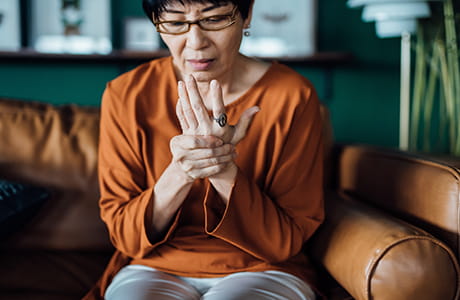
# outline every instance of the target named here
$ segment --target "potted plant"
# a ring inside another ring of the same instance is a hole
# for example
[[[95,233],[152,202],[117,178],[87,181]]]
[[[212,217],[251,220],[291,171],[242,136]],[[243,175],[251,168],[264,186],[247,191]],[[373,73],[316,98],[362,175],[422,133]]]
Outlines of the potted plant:
[[[415,66],[413,75],[413,96],[411,110],[411,120],[410,149],[414,151],[420,151],[439,154],[447,154],[460,157],[460,78],[459,55],[460,9],[460,3],[455,3],[451,0],[447,0],[439,2],[431,2],[432,17],[420,20],[415,45]]]

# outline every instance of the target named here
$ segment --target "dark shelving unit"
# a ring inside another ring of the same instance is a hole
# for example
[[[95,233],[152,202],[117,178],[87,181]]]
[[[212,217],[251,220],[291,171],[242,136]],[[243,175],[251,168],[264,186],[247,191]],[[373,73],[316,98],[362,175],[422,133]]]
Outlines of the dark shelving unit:
[[[163,57],[169,55],[168,50],[163,50],[148,52],[141,52],[121,50],[116,50],[111,53],[106,55],[98,54],[83,55],[67,54],[56,54],[42,53],[29,49],[25,49],[17,51],[5,52],[0,51],[0,62],[5,63],[9,62],[13,63],[24,62],[30,63],[35,62],[57,63],[68,62],[106,63],[129,64],[141,63],[156,58]],[[314,55],[303,57],[265,57],[260,59],[271,61],[274,60],[285,63],[292,63],[304,65],[308,65],[330,67],[350,62],[353,58],[352,54],[339,52],[320,52]]]

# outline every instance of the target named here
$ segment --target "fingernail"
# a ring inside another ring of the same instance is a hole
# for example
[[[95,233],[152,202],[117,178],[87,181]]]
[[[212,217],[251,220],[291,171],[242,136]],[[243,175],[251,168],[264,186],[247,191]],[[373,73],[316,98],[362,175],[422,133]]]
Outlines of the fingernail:
[[[212,80],[211,82],[211,86],[212,88],[216,88],[218,84],[217,80]]]
[[[219,139],[220,140],[217,140],[215,144],[217,145],[215,146],[222,146],[223,145],[223,141]]]

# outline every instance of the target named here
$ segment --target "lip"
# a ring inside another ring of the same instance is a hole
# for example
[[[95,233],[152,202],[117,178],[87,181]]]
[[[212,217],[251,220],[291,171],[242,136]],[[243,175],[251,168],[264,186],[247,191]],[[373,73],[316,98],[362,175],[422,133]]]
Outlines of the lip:
[[[189,59],[188,58],[187,63],[190,64],[194,71],[204,71],[210,68],[211,66],[214,61],[214,59]]]

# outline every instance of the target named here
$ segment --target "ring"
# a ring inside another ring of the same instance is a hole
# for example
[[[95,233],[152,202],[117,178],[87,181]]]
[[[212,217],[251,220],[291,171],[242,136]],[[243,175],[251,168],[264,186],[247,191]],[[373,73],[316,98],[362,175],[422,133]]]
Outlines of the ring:
[[[220,127],[224,127],[227,123],[227,115],[224,113],[220,114],[217,118],[213,118],[217,123]]]

